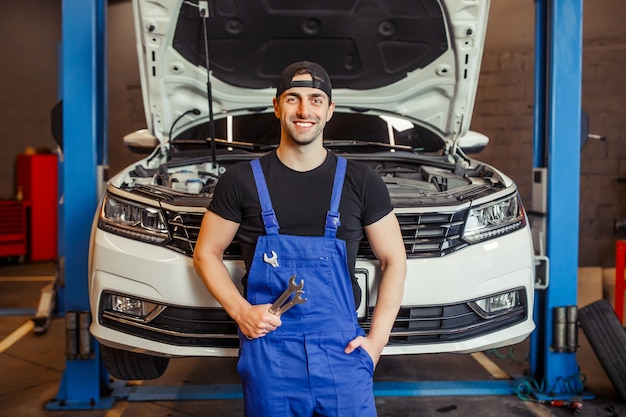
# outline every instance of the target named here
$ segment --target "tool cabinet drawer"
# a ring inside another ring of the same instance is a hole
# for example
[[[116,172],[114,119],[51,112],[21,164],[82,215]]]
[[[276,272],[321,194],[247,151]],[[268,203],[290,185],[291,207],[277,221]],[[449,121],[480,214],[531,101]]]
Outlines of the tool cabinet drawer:
[[[21,256],[25,256],[27,252],[27,231],[26,208],[22,202],[10,200],[0,201],[0,257]]]

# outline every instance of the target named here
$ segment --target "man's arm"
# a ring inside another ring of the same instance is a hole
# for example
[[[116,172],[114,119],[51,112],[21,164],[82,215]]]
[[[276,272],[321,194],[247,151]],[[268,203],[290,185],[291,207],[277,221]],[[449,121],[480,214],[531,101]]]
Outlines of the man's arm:
[[[237,233],[239,224],[225,219],[208,210],[203,219],[194,252],[194,266],[196,271],[213,297],[221,304],[231,318],[235,320],[243,334],[250,338],[261,337],[280,326],[281,322],[279,318],[268,312],[269,305],[261,305],[253,306],[242,296],[232,280],[223,260],[223,253],[230,244]]]
[[[406,272],[406,252],[396,215],[392,212],[376,222],[365,227],[365,233],[374,252],[379,261],[382,272],[382,276],[378,291],[377,301],[373,315],[370,330],[366,338],[357,338],[350,342],[346,349],[346,353],[352,352],[356,347],[361,346],[369,353],[375,364],[379,361],[381,352],[389,340],[389,336],[400,307],[403,295]]]

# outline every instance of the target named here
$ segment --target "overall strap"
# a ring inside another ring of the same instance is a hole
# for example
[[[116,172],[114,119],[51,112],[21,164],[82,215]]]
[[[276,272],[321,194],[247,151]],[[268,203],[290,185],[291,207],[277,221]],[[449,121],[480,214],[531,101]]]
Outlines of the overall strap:
[[[347,162],[345,158],[338,156],[331,198],[330,208],[326,216],[325,237],[336,238],[337,228],[341,225],[340,218],[339,207],[346,170]]]
[[[261,167],[259,159],[255,159],[250,162],[252,167],[254,177],[262,211],[262,215],[263,221],[267,235],[277,235],[278,233],[279,226],[271,201],[264,175]]]

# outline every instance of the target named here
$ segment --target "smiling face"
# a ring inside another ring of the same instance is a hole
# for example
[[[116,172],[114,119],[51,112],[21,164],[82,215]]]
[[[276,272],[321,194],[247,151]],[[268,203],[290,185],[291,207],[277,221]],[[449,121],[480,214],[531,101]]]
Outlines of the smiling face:
[[[295,145],[304,146],[317,142],[322,143],[323,139],[323,131],[326,124],[332,117],[335,105],[322,90],[310,87],[293,87],[281,93],[280,97],[274,99],[274,111],[276,116],[281,122],[281,143],[288,141]],[[313,80],[309,72],[294,75],[293,81]]]

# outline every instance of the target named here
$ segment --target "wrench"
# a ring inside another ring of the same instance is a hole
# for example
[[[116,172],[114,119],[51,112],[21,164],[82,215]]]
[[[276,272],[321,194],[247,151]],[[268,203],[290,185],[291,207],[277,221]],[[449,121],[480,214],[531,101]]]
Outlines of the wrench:
[[[292,307],[297,304],[304,303],[307,299],[301,297],[304,292],[302,289],[304,284],[304,280],[301,280],[299,284],[295,283],[296,276],[294,275],[290,277],[288,287],[279,297],[272,305],[269,309],[269,312],[275,315],[279,316]],[[292,294],[295,294],[293,298],[289,302],[285,304],[285,303]]]
[[[302,294],[305,292],[301,290],[297,290],[293,298],[277,310],[271,313],[279,317],[285,312],[297,304],[301,304],[307,301],[307,299],[306,298],[302,298]]]
[[[278,257],[276,253],[277,252],[271,251],[272,256],[270,258],[265,252],[263,255],[263,261],[269,264],[273,267],[277,267],[279,266],[278,261]]]

